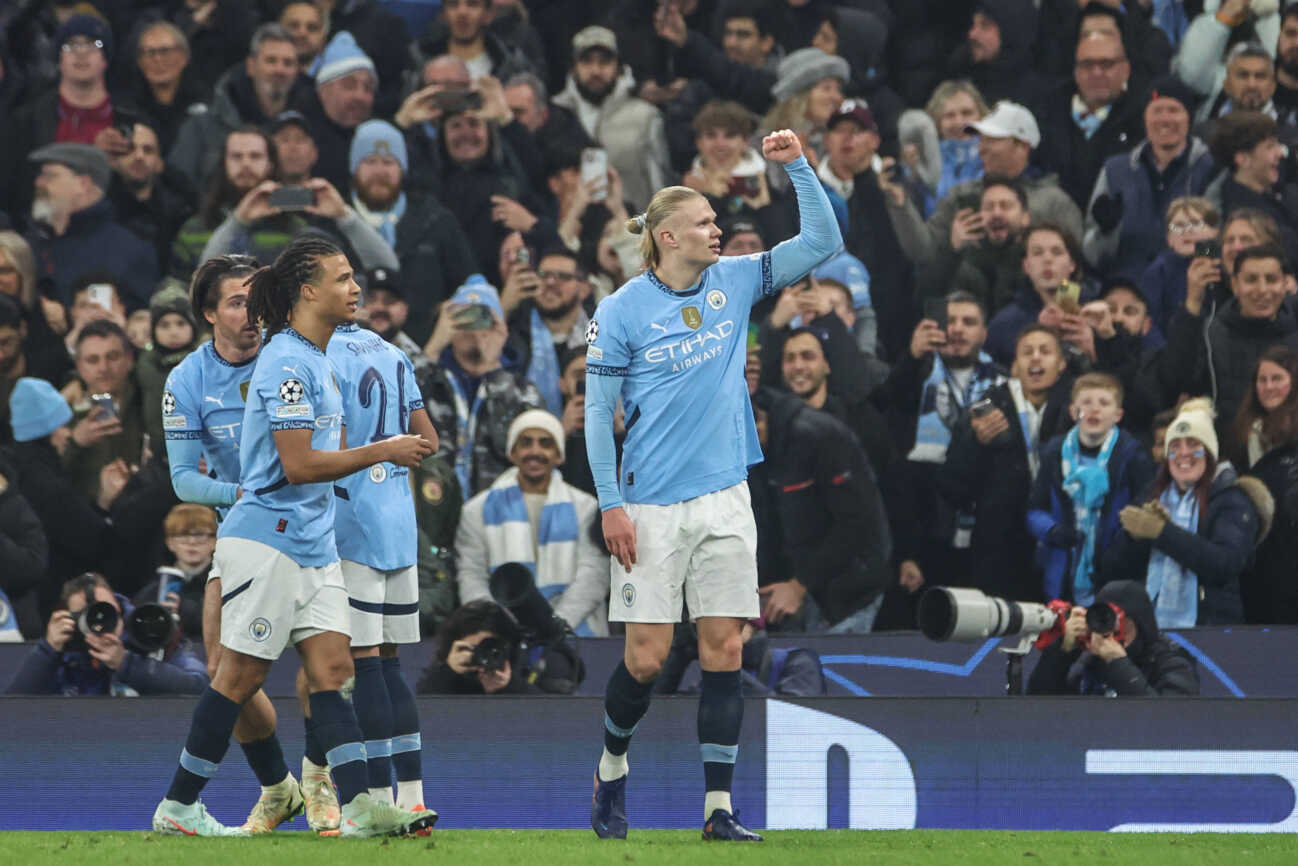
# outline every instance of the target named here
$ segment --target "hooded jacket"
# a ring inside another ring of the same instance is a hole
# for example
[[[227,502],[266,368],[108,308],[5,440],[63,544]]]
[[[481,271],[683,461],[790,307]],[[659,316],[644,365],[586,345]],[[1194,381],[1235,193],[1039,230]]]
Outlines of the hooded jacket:
[[[967,40],[958,47],[949,62],[948,78],[970,78],[990,106],[998,101],[1008,99],[1021,103],[1029,102],[1037,76],[1032,72],[1033,47],[1037,32],[1038,12],[1032,0],[981,0],[974,7],[996,23],[1000,31],[1001,47],[998,56],[989,62],[973,62]]]
[[[1095,603],[1112,603],[1120,607],[1137,628],[1136,637],[1126,649],[1127,655],[1107,662],[1078,647],[1067,653],[1061,647],[1062,641],[1056,641],[1045,649],[1027,684],[1027,694],[1075,694],[1121,696],[1183,696],[1200,694],[1199,679],[1195,663],[1188,654],[1160,633],[1155,620],[1153,606],[1142,584],[1134,581],[1115,581],[1099,589]]]
[[[1157,549],[1197,575],[1199,584],[1198,625],[1236,625],[1244,622],[1240,588],[1240,576],[1252,564],[1256,547],[1267,536],[1275,511],[1274,499],[1259,479],[1238,475],[1228,461],[1220,465],[1195,533],[1168,522],[1158,537],[1152,540],[1135,540],[1123,529],[1098,564],[1096,578],[1097,586],[1111,581],[1130,580],[1144,585],[1153,549]]]
[[[807,589],[831,626],[868,604],[885,589],[890,579],[891,536],[879,489],[868,460],[849,429],[829,414],[809,408],[794,395],[764,388],[759,391],[754,401],[768,413],[768,437],[766,445],[766,478],[779,525],[784,555],[792,570],[780,579],[797,578]]]

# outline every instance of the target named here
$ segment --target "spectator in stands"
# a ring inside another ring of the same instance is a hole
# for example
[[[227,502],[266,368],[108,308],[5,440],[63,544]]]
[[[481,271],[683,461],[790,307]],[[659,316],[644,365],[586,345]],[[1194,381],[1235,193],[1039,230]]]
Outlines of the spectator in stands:
[[[670,168],[662,116],[654,105],[632,94],[633,81],[619,60],[617,40],[612,30],[599,26],[590,26],[579,31],[572,39],[572,64],[565,89],[553,98],[554,103],[575,113],[587,135],[607,151],[609,164],[617,170],[622,179],[626,198],[635,207],[645,207],[655,191],[666,185]]]
[[[418,371],[420,366],[432,363],[423,353],[423,348],[404,329],[409,317],[409,305],[402,294],[402,285],[399,274],[386,268],[375,268],[364,275],[363,307],[358,312],[357,321],[403,351]]]
[[[29,155],[28,160],[41,166],[31,210],[32,230],[29,236],[40,277],[52,279],[55,298],[68,305],[72,299],[72,286],[89,270],[106,270],[117,277],[129,310],[145,306],[159,273],[155,250],[115,220],[113,208],[106,196],[113,172],[102,150],[87,144],[57,143],[38,148]]]
[[[948,65],[949,77],[970,79],[990,103],[1011,100],[1021,103],[1028,101],[1034,76],[1031,72],[1032,50],[1037,31],[1038,15],[1031,0],[978,0],[964,44],[950,59]]]
[[[159,274],[164,272],[169,262],[175,234],[193,211],[192,192],[174,173],[167,172],[162,156],[164,150],[157,131],[149,122],[138,121],[133,125],[128,150],[110,160],[115,174],[108,193],[119,223],[155,248]]]
[[[188,36],[191,52],[191,69],[204,91],[210,93],[231,68],[243,60],[250,40],[255,38],[255,27],[259,16],[253,5],[258,0],[218,0],[214,3],[185,0],[185,2],[169,4],[172,11],[168,17]]]
[[[1076,279],[1080,271],[1080,251],[1075,237],[1056,224],[1038,221],[1027,230],[1023,237],[1022,276],[1016,281],[1013,299],[994,316],[988,328],[987,351],[996,361],[1006,364],[1013,362],[1017,336],[1028,324],[1037,321],[1043,310],[1053,302],[1061,283]],[[1086,344],[1089,328],[1075,311],[1067,320],[1055,323],[1067,329],[1065,339]]]
[[[1114,0],[1041,0],[1040,29],[1037,41],[1037,72],[1052,79],[1068,78],[1074,72],[1075,50],[1080,40],[1094,34],[1120,39],[1132,68],[1129,89],[1136,94],[1144,92],[1151,81],[1168,73],[1176,38],[1164,32],[1161,23],[1156,24],[1147,10],[1133,10]],[[1177,11],[1181,11],[1181,3],[1169,4]]]
[[[775,17],[768,4],[755,0],[728,0],[718,11],[722,36],[720,50],[704,33],[689,29],[678,9],[667,8],[654,21],[657,35],[673,45],[675,69],[678,74],[702,81],[721,98],[738,102],[754,113],[764,114],[772,103],[772,88],[776,82],[780,53],[777,45]]]
[[[12,433],[9,423],[8,398],[18,380],[29,374],[26,347],[27,331],[22,308],[18,299],[0,292],[0,402],[0,444],[12,442]]]
[[[102,574],[89,572],[64,584],[60,607],[50,618],[44,639],[37,643],[5,690],[6,694],[37,694],[134,696],[168,694],[198,695],[209,684],[205,664],[184,644],[163,650],[160,657],[137,646],[125,632],[125,620],[133,608],[124,596],[116,594]],[[86,608],[95,603],[108,603],[117,613],[116,628],[102,633],[90,632],[79,627],[78,619]]]
[[[1165,233],[1164,216],[1171,201],[1177,197],[1202,195],[1218,170],[1204,142],[1190,135],[1190,114],[1193,103],[1189,89],[1173,76],[1166,76],[1155,83],[1144,111],[1146,139],[1128,152],[1108,158],[1100,173],[1089,201],[1083,245],[1088,263],[1107,274],[1119,274],[1135,280],[1161,250]]]
[[[1119,514],[1126,506],[1138,500],[1154,477],[1154,469],[1147,450],[1136,439],[1116,426],[1123,416],[1123,395],[1120,381],[1104,373],[1089,373],[1077,378],[1072,387],[1070,414],[1075,423],[1066,435],[1056,437],[1043,447],[1039,469],[1028,504],[1028,528],[1039,544],[1038,560],[1044,568],[1042,596],[1052,599],[1061,598],[1086,607],[1095,600],[1100,565],[1120,532]]]
[[[409,307],[406,326],[416,340],[424,340],[431,331],[433,312],[474,269],[469,242],[453,213],[431,196],[414,193],[407,195],[406,184],[409,166],[405,139],[395,127],[385,121],[373,120],[360,124],[353,139],[350,154],[352,204],[361,217],[396,253],[402,282],[401,293]]]
[[[135,64],[129,77],[131,86],[126,95],[131,106],[144,114],[157,137],[160,153],[168,153],[175,142],[181,126],[189,115],[191,107],[206,100],[208,93],[190,71],[190,44],[183,31],[168,20],[156,20],[145,25],[138,32],[135,45]]]
[[[108,320],[92,321],[80,330],[75,347],[76,369],[83,397],[73,403],[74,417],[71,436],[63,453],[63,464],[72,483],[87,497],[93,497],[100,489],[100,473],[106,466],[115,465],[122,471],[130,472],[141,465],[143,452],[144,415],[141,395],[134,373],[135,352],[122,328]],[[111,395],[112,409],[92,401],[91,395]]]
[[[1272,98],[1276,89],[1274,61],[1269,50],[1257,41],[1239,42],[1229,49],[1224,65],[1220,62],[1230,30],[1213,21],[1218,26],[1201,26],[1197,23],[1188,31],[1173,64],[1173,72],[1199,96],[1205,98],[1194,119],[1199,122],[1211,121],[1238,110],[1259,111],[1275,119],[1277,113]],[[1226,0],[1225,5],[1243,6],[1246,13],[1248,4],[1239,0]]]
[[[40,619],[36,612],[36,597],[47,570],[49,559],[47,539],[39,518],[16,485],[17,474],[8,457],[0,452],[0,602],[5,608],[0,614],[0,635],[7,642],[37,637],[40,633]],[[4,418],[6,428],[3,440],[8,441],[13,430],[9,427],[8,399],[6,395]],[[3,321],[5,303],[0,300],[0,321]],[[0,324],[0,341],[4,340],[5,325]]]
[[[167,164],[182,174],[193,188],[202,189],[212,176],[218,176],[228,135],[239,129],[266,126],[305,94],[309,88],[309,81],[300,74],[292,37],[277,24],[271,23],[259,26],[252,38],[247,58],[242,66],[235,66],[222,75],[205,112],[192,116],[181,126],[174,146],[167,155]]]
[[[1285,300],[1288,295],[1287,281],[1288,265],[1283,250],[1270,242],[1241,250],[1235,257],[1230,287],[1234,297],[1214,310],[1204,295],[1204,285],[1192,269],[1185,304],[1174,317],[1167,338],[1167,345],[1156,362],[1167,398],[1184,393],[1213,393],[1223,432],[1254,385],[1253,369],[1264,351],[1277,343],[1298,348],[1298,316]]]
[[[303,113],[311,126],[319,155],[315,173],[341,191],[347,192],[350,174],[348,170],[350,143],[356,128],[372,116],[379,79],[372,59],[359,48],[352,34],[340,30],[327,44],[315,77],[315,93],[304,97],[296,105]]]
[[[538,390],[521,373],[504,365],[502,356],[507,340],[507,329],[497,290],[477,274],[470,276],[449,301],[444,303],[424,353],[437,364],[419,384],[429,413],[442,441],[438,454],[453,466],[466,498],[485,488],[509,466],[508,432],[511,421],[526,408],[539,408],[544,405]]]
[[[891,578],[891,539],[885,510],[870,463],[850,430],[832,416],[812,409],[794,395],[762,388],[755,397],[758,431],[766,457],[765,476],[780,529],[780,538],[766,540],[779,548],[786,571],[759,587],[766,622],[805,631],[852,634],[870,632],[883,599],[883,592]]]
[[[1018,181],[1026,192],[1029,204],[1028,209],[1035,219],[1059,223],[1080,238],[1083,223],[1081,211],[1060,187],[1055,176],[1041,174],[1029,165],[1032,152],[1041,142],[1041,135],[1035,119],[1028,109],[1016,103],[997,103],[991,114],[979,121],[968,125],[968,129],[979,136],[979,153],[986,175],[1002,175]],[[928,222],[935,244],[949,245],[953,224],[963,211],[973,210],[981,189],[981,179],[953,185]]]
[[[1071,422],[1068,413],[1071,384],[1062,342],[1054,331],[1039,324],[1030,324],[1019,334],[1010,379],[988,390],[983,404],[957,425],[937,480],[947,499],[976,516],[971,538],[972,565],[969,584],[997,597],[1035,601],[1043,598],[1041,579],[1033,564],[1034,542],[1027,528],[1027,503],[1039,470],[1042,445],[1067,432]]]
[[[60,332],[55,327],[65,331],[67,327],[66,311],[58,301],[43,296],[37,286],[35,260],[31,247],[23,237],[14,231],[0,231],[0,293],[13,298],[21,306],[25,335],[23,352],[29,375],[55,382],[62,382],[71,367],[70,359],[59,340]]]
[[[1293,565],[1298,559],[1298,440],[1298,367],[1298,352],[1282,345],[1265,350],[1254,369],[1254,387],[1243,402],[1231,428],[1233,442],[1231,450],[1240,465],[1265,484],[1273,500],[1275,511],[1270,532],[1259,540],[1253,564],[1239,576],[1245,623],[1298,624],[1298,587],[1293,579]]]
[[[503,81],[521,72],[541,73],[519,46],[503,38],[501,34],[491,27],[493,12],[491,0],[443,0],[441,14],[417,40],[418,51],[426,58],[449,54],[464,62],[474,80],[490,75]]]
[[[1113,324],[1122,330],[1125,335],[1142,339],[1145,347],[1157,348],[1163,344],[1161,333],[1155,330],[1147,301],[1136,286],[1120,278],[1107,282],[1099,297],[1108,307]]]
[[[320,56],[322,54],[329,31],[329,24],[327,12],[313,0],[290,0],[283,4],[277,22],[293,39],[300,69],[309,77],[313,77],[318,69]]]
[[[586,349],[585,335],[590,320],[583,306],[590,293],[590,284],[583,279],[577,257],[565,247],[554,247],[541,252],[535,274],[538,281],[535,289],[519,300],[513,310],[506,313],[512,339],[524,360],[527,379],[539,390],[546,408],[553,414],[561,414],[563,400],[560,386],[561,360],[569,352]]]
[[[444,156],[439,152],[438,139],[445,106],[458,107],[459,98],[449,94],[468,94],[473,83],[467,66],[455,56],[441,55],[426,61],[421,70],[418,87],[405,99],[393,118],[393,123],[406,134],[412,168],[410,180],[422,188],[442,192],[439,181],[435,177],[440,171]]]
[[[69,361],[75,357],[77,343],[82,329],[93,321],[108,320],[125,330],[129,326],[126,309],[112,275],[99,272],[93,272],[84,276],[74,288],[73,302],[66,310],[67,329],[63,337],[64,354]],[[65,392],[77,399],[82,395],[78,389],[74,394],[65,388]]]
[[[54,40],[57,55],[58,85],[19,108],[12,116],[0,151],[3,155],[0,185],[11,214],[23,213],[30,206],[32,185],[35,173],[26,162],[29,154],[49,143],[101,144],[105,149],[120,143],[112,126],[114,122],[114,105],[106,84],[106,72],[113,55],[113,36],[106,22],[97,14],[74,14],[60,26]]]
[[[38,629],[53,608],[63,581],[89,567],[101,565],[112,553],[113,531],[108,512],[126,485],[127,473],[115,464],[101,472],[99,486],[92,497],[85,497],[73,486],[62,468],[60,454],[66,450],[73,414],[64,398],[46,381],[29,377],[19,380],[8,399],[14,444],[5,449],[12,471],[6,480],[27,500],[40,521],[48,543],[49,563],[41,581],[24,596],[11,598],[17,609],[25,633]]]
[[[1287,255],[1292,260],[1298,259],[1298,185],[1281,182],[1281,164],[1285,151],[1279,140],[1276,122],[1265,113],[1240,109],[1221,117],[1215,122],[1209,143],[1216,163],[1227,170],[1220,188],[1221,211],[1230,214],[1243,207],[1259,210],[1273,218],[1280,229]]]
[[[967,292],[975,297],[994,316],[1011,301],[1023,273],[1024,237],[1031,221],[1026,193],[1018,182],[1004,177],[990,175],[983,178],[979,209],[957,217],[951,228],[950,246],[940,245],[921,273],[920,298],[941,298],[953,291]]]
[[[505,98],[516,120],[530,132],[535,140],[548,146],[557,142],[574,143],[583,146],[593,144],[573,112],[551,102],[544,82],[535,73],[521,72],[514,75],[504,82],[504,92]]]
[[[509,425],[508,452],[511,466],[464,505],[455,540],[459,594],[462,603],[491,598],[488,585],[493,570],[509,562],[524,563],[533,573],[536,586],[550,602],[556,614],[580,636],[608,636],[607,611],[609,560],[592,533],[599,511],[595,497],[568,484],[558,468],[564,463],[566,438],[560,420],[545,410],[535,409],[522,412]]]
[[[149,304],[150,327],[148,348],[141,351],[135,366],[135,378],[141,393],[141,401],[144,411],[144,429],[149,438],[149,451],[160,453],[164,451],[164,438],[162,405],[165,383],[170,372],[201,343],[188,293],[183,285],[170,281],[154,295]]]
[[[746,107],[734,102],[710,101],[695,115],[692,123],[697,154],[689,171],[684,174],[680,184],[702,193],[717,213],[744,217],[761,222],[769,235],[782,237],[791,236],[794,232],[785,197],[779,193],[773,193],[766,177],[766,162],[760,153],[749,144],[758,123]]]
[[[1298,6],[1289,3],[1281,12],[1281,24],[1275,52],[1276,60],[1275,64],[1276,90],[1272,99],[1277,111],[1277,120],[1283,126],[1291,126],[1298,122]]]
[[[1115,605],[1123,611],[1124,629],[1116,634],[1088,634],[1084,607],[1074,607],[1061,637],[1044,650],[1027,683],[1027,694],[1072,694],[1128,696],[1182,696],[1199,694],[1199,680],[1195,664],[1186,652],[1160,633],[1151,601],[1140,583],[1133,581],[1115,581],[1100,589],[1096,603]]]
[[[1110,157],[1127,151],[1144,137],[1141,94],[1131,91],[1131,67],[1120,37],[1098,32],[1080,35],[1075,47],[1075,60],[1071,82],[1053,88],[1038,101],[1035,111],[1042,133],[1041,145],[1033,154],[1034,162],[1045,170],[1058,174],[1060,187],[1076,202],[1087,201],[1103,164]]]
[[[269,130],[274,148],[277,169],[275,179],[285,186],[301,186],[312,176],[319,154],[311,129],[304,116],[296,110],[287,110],[279,115],[270,125]]]
[[[979,151],[979,138],[970,125],[982,120],[990,111],[981,94],[972,83],[962,80],[943,81],[933,92],[924,109],[908,109],[902,113],[898,125],[902,161],[912,181],[922,187],[923,197],[921,203],[925,219],[932,215],[939,201],[956,185],[982,178],[983,167]]]
[[[330,24],[334,40],[342,32],[350,32],[361,50],[373,60],[378,81],[374,98],[374,115],[389,116],[400,106],[405,72],[410,58],[412,38],[403,18],[390,9],[390,4],[381,0],[348,0],[330,4]],[[328,62],[327,55],[320,64],[322,69]],[[315,70],[317,79],[320,69]],[[324,54],[328,55],[327,45]]]
[[[569,353],[561,359],[562,371],[560,386],[564,400],[563,412],[560,417],[565,436],[565,462],[564,479],[573,486],[595,496],[595,485],[586,450],[584,408],[585,410],[586,358],[584,350]],[[619,449],[625,434],[625,428],[620,415],[615,417],[615,444]]]
[[[202,642],[202,618],[205,587],[212,563],[218,525],[216,512],[206,506],[188,502],[175,505],[168,513],[164,522],[165,543],[171,566],[182,574],[159,571],[158,578],[146,584],[134,597],[134,604],[161,603],[179,617],[179,627],[184,638],[196,642]],[[172,583],[180,584],[178,591],[173,591]]]
[[[823,138],[828,122],[843,100],[843,90],[850,78],[851,70],[846,60],[813,47],[804,47],[787,54],[778,64],[778,78],[770,88],[774,103],[761,122],[761,132],[788,128],[799,134],[804,142],[804,149],[809,146],[816,154],[823,152]]]
[[[1148,305],[1148,311],[1154,324],[1162,334],[1167,332],[1173,313],[1183,304],[1186,292],[1186,274],[1197,243],[1217,239],[1221,221],[1220,211],[1208,199],[1188,196],[1173,200],[1167,210],[1165,228],[1166,247],[1145,270],[1139,279],[1139,287]]]
[[[521,636],[514,618],[502,607],[491,600],[479,599],[457,608],[441,625],[437,632],[435,655],[416,687],[419,694],[467,694],[522,693],[527,691],[526,660],[520,650]],[[486,640],[496,644],[492,655],[499,653],[499,661],[491,665],[480,664],[478,649]]]
[[[1228,461],[1218,462],[1218,439],[1214,426],[1212,404],[1208,398],[1195,398],[1184,403],[1165,435],[1165,459],[1143,505],[1129,504],[1118,515],[1123,528],[1098,564],[1098,582],[1127,579],[1143,583],[1154,605],[1156,619],[1161,629],[1240,624],[1245,621],[1240,592],[1240,576],[1253,560],[1255,548],[1271,527],[1275,501],[1259,479],[1239,476]]]

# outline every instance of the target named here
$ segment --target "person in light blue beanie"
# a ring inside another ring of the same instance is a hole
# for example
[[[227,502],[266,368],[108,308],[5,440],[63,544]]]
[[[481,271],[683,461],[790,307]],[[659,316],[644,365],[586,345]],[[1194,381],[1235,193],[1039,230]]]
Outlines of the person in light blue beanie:
[[[457,290],[451,299],[451,303],[467,306],[478,305],[486,307],[497,317],[503,321],[504,316],[497,289],[487,281],[482,274],[471,274]]]
[[[350,32],[340,31],[333,37],[325,48],[315,80],[318,102],[301,107],[313,131],[319,155],[315,168],[316,175],[324,178],[344,192],[349,186],[349,154],[351,141],[356,128],[372,116],[379,79],[373,61],[358,45]]]
[[[11,422],[15,442],[28,442],[49,436],[61,427],[72,421],[73,413],[67,402],[48,381],[32,377],[23,377],[16,382],[9,399]]]
[[[359,46],[351,33],[346,31],[341,31],[334,36],[326,46],[322,55],[320,65],[315,77],[317,86],[321,86],[359,70],[368,70],[377,84],[377,72],[372,60]]]
[[[350,146],[349,162],[351,175],[352,203],[360,215],[395,249],[397,245],[397,227],[408,209],[407,196],[403,189],[403,181],[409,167],[406,145],[402,133],[390,123],[382,120],[368,120],[357,127]]]

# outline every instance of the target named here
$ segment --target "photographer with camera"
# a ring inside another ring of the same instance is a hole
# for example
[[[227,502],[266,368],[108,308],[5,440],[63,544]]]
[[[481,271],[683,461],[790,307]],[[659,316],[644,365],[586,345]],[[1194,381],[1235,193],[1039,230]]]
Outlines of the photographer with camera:
[[[512,616],[503,607],[491,600],[481,599],[463,605],[444,621],[436,636],[436,656],[418,683],[417,692],[421,694],[469,694],[522,693],[528,690],[519,629]]]
[[[201,693],[208,683],[205,665],[178,637],[174,616],[159,605],[132,606],[125,597],[116,594],[101,573],[89,572],[65,582],[61,596],[61,608],[52,613],[44,638],[35,645],[4,693],[34,695],[98,695],[129,696]]]
[[[1159,632],[1153,606],[1141,582],[1112,581],[1101,588],[1090,608],[1074,606],[1064,625],[1061,638],[1047,646],[1027,683],[1027,694],[1071,694],[1121,696],[1199,695],[1200,685],[1194,660]]]

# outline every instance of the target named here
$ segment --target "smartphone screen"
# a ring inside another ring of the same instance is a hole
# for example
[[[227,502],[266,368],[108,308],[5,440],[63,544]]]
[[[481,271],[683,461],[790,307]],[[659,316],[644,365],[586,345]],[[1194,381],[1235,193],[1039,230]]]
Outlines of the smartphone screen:
[[[474,304],[465,309],[455,313],[455,319],[465,330],[489,330],[495,325],[490,309],[484,305]]]
[[[943,298],[930,298],[924,302],[924,318],[929,319],[937,323],[939,328],[945,331],[947,327],[947,301]]]
[[[607,196],[607,177],[608,167],[606,150],[600,148],[584,148],[581,154],[581,183],[587,184],[593,181],[600,181],[600,187],[592,197],[591,201],[604,201]]]
[[[315,192],[309,188],[298,186],[282,186],[270,193],[267,200],[270,205],[284,211],[295,210],[302,210],[315,203]]]
[[[87,286],[88,297],[91,302],[102,307],[103,309],[111,311],[114,291],[113,285],[105,283],[95,283]]]

